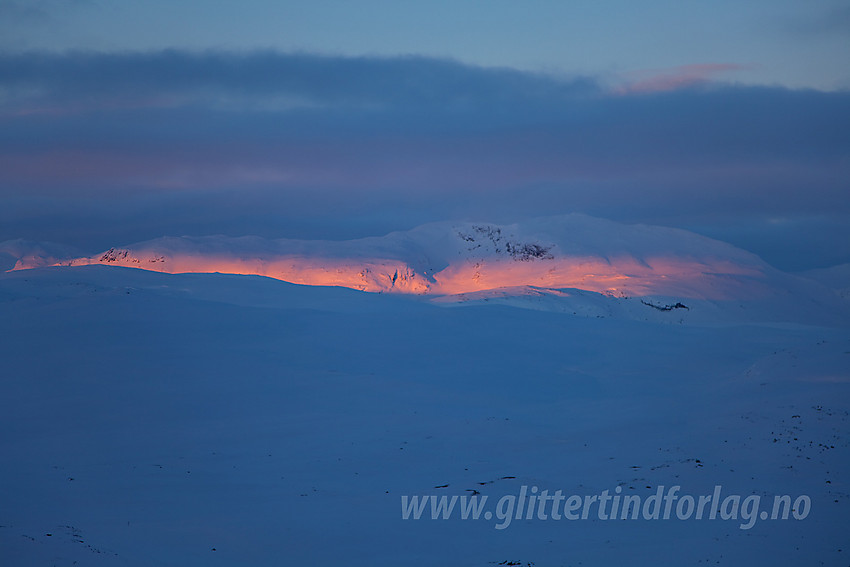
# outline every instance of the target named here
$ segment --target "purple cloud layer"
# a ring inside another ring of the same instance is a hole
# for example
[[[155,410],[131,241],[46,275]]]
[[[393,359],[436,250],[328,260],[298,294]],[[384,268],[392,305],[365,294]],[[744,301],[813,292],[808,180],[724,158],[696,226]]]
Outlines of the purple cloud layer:
[[[850,213],[850,94],[706,83],[718,64],[691,66],[663,87],[611,92],[589,77],[566,79],[424,58],[347,58],[275,53],[165,52],[106,54],[90,53],[0,55],[0,197],[6,205],[0,216],[0,238],[50,238],[85,246],[103,245],[107,237],[128,241],[170,233],[256,233],[268,236],[346,237],[376,233],[449,217],[494,219],[578,211],[619,219],[691,226],[756,226],[807,226],[823,221],[839,228]],[[826,254],[822,263],[850,255],[850,244]]]

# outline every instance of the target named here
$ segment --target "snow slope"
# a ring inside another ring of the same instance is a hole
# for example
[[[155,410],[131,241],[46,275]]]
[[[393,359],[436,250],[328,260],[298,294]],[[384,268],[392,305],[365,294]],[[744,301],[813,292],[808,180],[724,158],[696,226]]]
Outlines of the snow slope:
[[[576,317],[557,312],[470,301],[453,310],[405,295],[371,294],[341,288],[300,286],[260,277],[207,274],[175,275],[103,266],[81,266],[0,273],[0,555],[2,565],[204,566],[247,565],[493,566],[716,565],[847,565],[850,500],[850,330],[847,325],[793,327],[772,325],[674,326],[619,317]],[[804,520],[762,520],[746,531],[734,520],[546,520],[517,518],[503,531],[487,520],[402,520],[401,495],[487,495],[494,501],[524,486],[581,495],[619,490],[647,498],[660,486],[680,485],[682,494],[708,495],[720,484],[725,494],[810,496],[812,510]]]
[[[801,274],[802,276],[821,283],[831,289],[841,297],[845,299],[850,299],[850,263],[847,263],[823,269],[810,270]]]

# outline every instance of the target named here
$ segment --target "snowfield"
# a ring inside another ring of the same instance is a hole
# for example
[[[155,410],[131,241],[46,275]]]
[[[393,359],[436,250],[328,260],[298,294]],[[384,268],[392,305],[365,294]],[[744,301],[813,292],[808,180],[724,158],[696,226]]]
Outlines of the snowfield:
[[[439,223],[384,237],[346,242],[267,241],[255,238],[166,238],[83,257],[61,248],[18,242],[0,244],[0,257],[12,271],[0,274],[0,564],[5,565],[208,566],[221,565],[522,566],[683,565],[847,565],[850,561],[850,318],[840,270],[803,277],[781,273],[745,251],[688,233],[570,215],[515,225]],[[776,495],[809,496],[812,506],[803,520],[760,520],[743,530],[740,520],[654,520],[518,518],[499,531],[495,519],[402,519],[402,496],[487,496],[491,505],[525,487],[581,495],[619,492],[648,498],[660,487],[676,486],[685,494],[759,495],[765,511]]]

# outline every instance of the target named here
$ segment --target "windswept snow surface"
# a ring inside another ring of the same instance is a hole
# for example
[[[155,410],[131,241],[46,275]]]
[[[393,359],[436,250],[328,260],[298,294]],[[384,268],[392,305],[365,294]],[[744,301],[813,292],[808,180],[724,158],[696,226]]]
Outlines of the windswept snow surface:
[[[824,269],[818,269],[805,272],[801,275],[805,277],[821,283],[831,289],[841,297],[846,299],[850,299],[850,263],[847,263]]]
[[[433,225],[402,234],[350,243],[302,243],[292,257],[376,258],[406,266],[431,286],[426,294],[376,294],[338,287],[295,285],[267,277],[197,273],[176,275],[100,264],[41,268],[0,273],[0,565],[206,566],[247,565],[493,566],[718,565],[848,565],[850,514],[850,324],[840,297],[810,280],[781,274],[745,252],[681,232],[671,242],[654,228],[611,225],[613,249],[654,269],[655,252],[707,265],[709,259],[736,269],[712,284],[676,282],[669,290],[631,288],[621,295],[573,286],[519,285],[437,294],[438,273],[483,257],[486,264],[531,265],[581,256],[603,258],[597,244],[577,237],[587,217],[557,240],[541,221],[534,232],[502,227],[514,250],[531,251],[535,259],[517,259],[486,235],[480,252],[464,249],[449,225]],[[734,519],[677,519],[659,520],[601,520],[595,507],[584,521],[521,515],[500,531],[497,519],[460,519],[402,518],[402,496],[489,497],[485,509],[495,513],[498,501],[523,489],[592,497],[603,491],[648,497],[678,484],[680,495],[721,495],[760,496],[760,510],[770,512],[774,496],[809,497],[812,506],[803,520],[757,520],[746,530]],[[262,244],[278,255],[284,244],[248,239],[168,239],[130,249],[139,261],[166,250],[180,258],[219,247],[235,258],[234,242],[244,242],[253,259]],[[553,246],[541,255],[514,243]],[[723,298],[703,292],[720,288]]]

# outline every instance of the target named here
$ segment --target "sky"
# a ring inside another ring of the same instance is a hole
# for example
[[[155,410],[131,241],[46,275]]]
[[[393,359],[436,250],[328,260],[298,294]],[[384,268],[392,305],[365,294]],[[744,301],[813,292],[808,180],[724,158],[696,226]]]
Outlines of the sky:
[[[800,270],[850,262],[850,3],[829,1],[671,2],[388,2],[287,2],[0,0],[0,239],[54,240],[91,252],[164,235],[253,234],[268,237],[340,239],[382,234],[434,220],[458,219],[510,222],[541,215],[581,212],[625,222],[641,222],[686,228],[750,249],[781,269]]]

